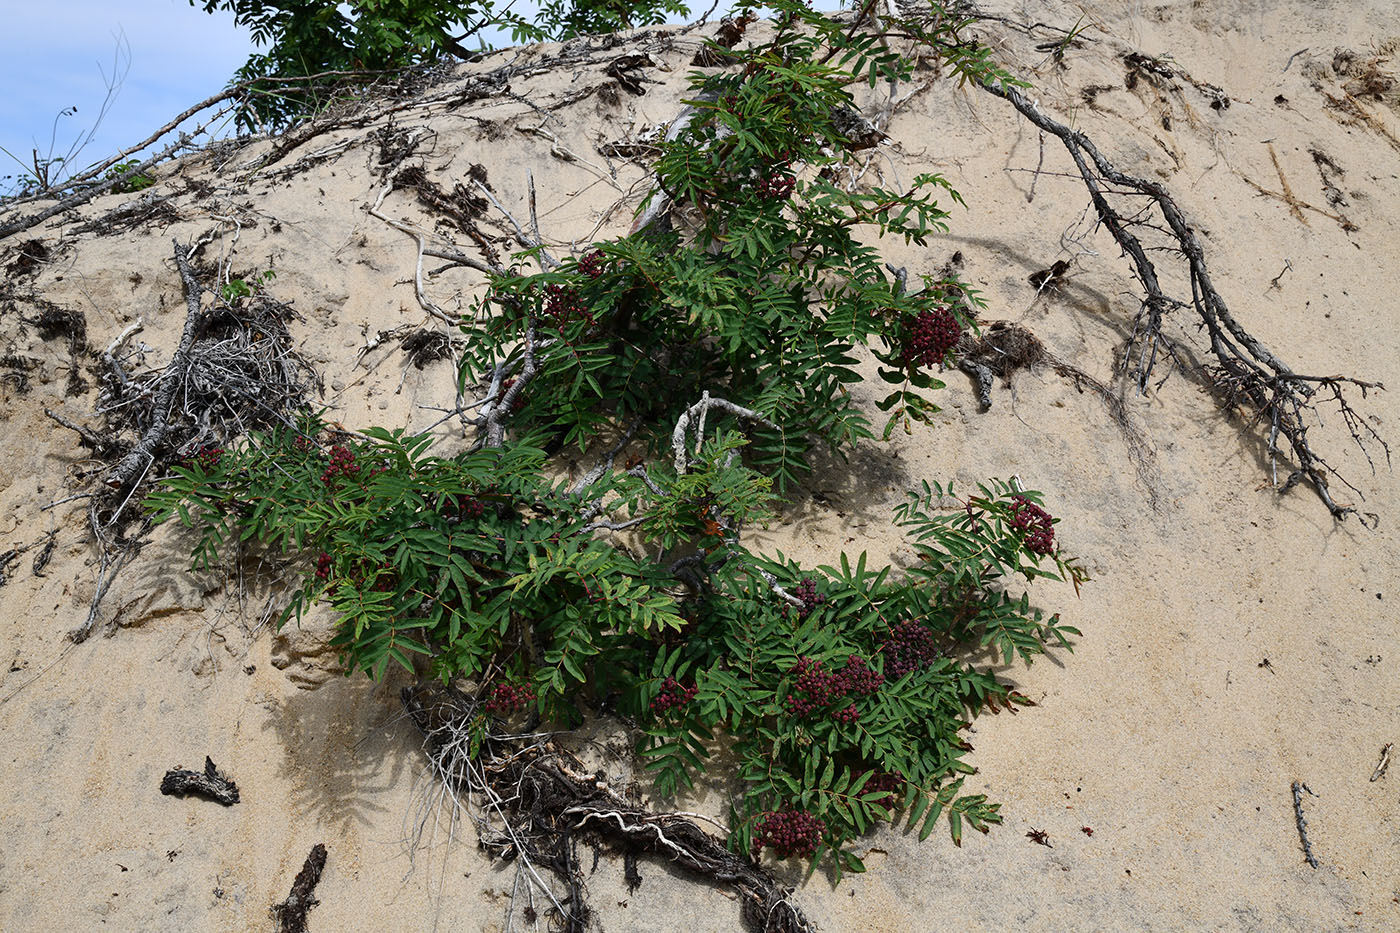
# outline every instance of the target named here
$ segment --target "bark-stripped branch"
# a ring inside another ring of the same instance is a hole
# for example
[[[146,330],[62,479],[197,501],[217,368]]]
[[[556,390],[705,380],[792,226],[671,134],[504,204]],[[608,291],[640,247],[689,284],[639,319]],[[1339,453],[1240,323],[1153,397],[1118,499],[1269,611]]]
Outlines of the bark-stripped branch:
[[[697,451],[703,442],[704,420],[711,408],[730,413],[740,418],[760,424],[772,430],[781,432],[782,428],[757,412],[743,407],[724,399],[712,398],[706,390],[701,400],[690,407],[680,416],[673,431],[672,438],[675,468],[678,475],[683,475],[687,472],[689,461],[686,445],[686,435],[691,429],[691,423],[696,417],[700,419],[695,430]]]

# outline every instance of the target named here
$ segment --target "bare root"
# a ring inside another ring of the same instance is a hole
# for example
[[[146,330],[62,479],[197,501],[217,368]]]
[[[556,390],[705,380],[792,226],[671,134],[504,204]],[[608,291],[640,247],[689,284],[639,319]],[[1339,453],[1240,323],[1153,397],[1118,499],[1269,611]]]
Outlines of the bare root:
[[[407,712],[424,737],[425,749],[436,775],[475,823],[482,848],[495,856],[517,862],[518,883],[534,887],[552,904],[558,925],[566,931],[584,931],[590,917],[575,846],[580,838],[599,839],[621,847],[626,852],[659,856],[713,884],[729,887],[740,896],[745,927],[758,933],[807,933],[813,928],[791,897],[760,865],[729,850],[720,839],[699,828],[688,816],[676,813],[654,813],[625,799],[597,775],[586,773],[581,762],[552,742],[548,733],[472,735],[480,714],[477,700],[457,690],[431,685],[405,688],[401,696]],[[542,871],[553,877],[555,885],[546,884]]]
[[[1218,392],[1226,406],[1252,412],[1249,423],[1265,426],[1270,483],[1282,493],[1302,481],[1311,485],[1335,518],[1343,518],[1357,509],[1334,501],[1328,479],[1337,479],[1360,496],[1359,491],[1337,472],[1309,441],[1308,431],[1321,422],[1321,403],[1334,403],[1352,438],[1371,463],[1370,448],[1378,444],[1390,464],[1389,446],[1352,406],[1346,390],[1359,390],[1364,398],[1369,390],[1385,386],[1344,375],[1316,376],[1298,374],[1237,322],[1212,282],[1201,243],[1175,201],[1161,184],[1120,172],[1084,134],[1048,117],[1040,107],[1013,87],[987,83],[982,88],[1007,101],[1038,128],[1060,139],[1077,167],[1099,219],[1131,261],[1146,294],[1122,353],[1122,368],[1144,394],[1163,358],[1187,369],[1186,358],[1162,329],[1171,312],[1190,309],[1208,337],[1212,361],[1196,369]],[[1168,295],[1137,231],[1148,228],[1165,232],[1184,262],[1192,291],[1189,302]],[[1160,217],[1161,226],[1142,209],[1120,214],[1110,201],[1112,197],[1147,196]],[[1277,469],[1286,444],[1295,468],[1280,482]]]

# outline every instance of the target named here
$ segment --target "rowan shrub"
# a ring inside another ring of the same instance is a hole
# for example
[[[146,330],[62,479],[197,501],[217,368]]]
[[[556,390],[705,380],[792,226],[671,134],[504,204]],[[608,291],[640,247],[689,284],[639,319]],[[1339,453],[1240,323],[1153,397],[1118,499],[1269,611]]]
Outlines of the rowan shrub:
[[[477,695],[479,739],[525,712],[570,726],[589,708],[615,712],[637,729],[638,751],[663,795],[694,781],[726,735],[739,780],[730,820],[733,847],[861,871],[854,841],[878,823],[905,819],[924,836],[944,818],[955,842],[1002,820],[997,803],[961,790],[968,774],[966,728],[977,713],[1028,703],[970,654],[1028,661],[1079,632],[1033,606],[1017,581],[1085,579],[1059,542],[1040,494],[994,480],[965,495],[925,482],[891,516],[915,557],[902,572],[845,553],[817,568],[747,549],[745,530],[778,514],[783,493],[804,481],[818,445],[842,454],[877,433],[851,392],[860,355],[872,354],[886,383],[884,432],[932,419],[937,377],[979,301],[956,277],[929,278],[910,294],[868,240],[890,234],[925,245],[946,222],[935,196],[959,200],[944,178],[923,174],[904,192],[837,183],[854,145],[844,129],[855,83],[908,78],[911,67],[873,33],[780,0],[774,37],[745,51],[718,50],[730,67],[692,76],[695,116],[657,160],[658,187],[671,201],[671,222],[598,243],[557,265],[532,251],[492,282],[459,368],[463,392],[480,392],[478,445],[456,456],[434,456],[429,438],[376,427],[345,434],[315,416],[175,466],[147,502],[159,521],[176,517],[199,532],[194,562],[203,567],[256,540],[301,571],[282,622],[322,602],[340,619],[336,643],[350,666],[380,677],[390,662],[430,672]],[[973,80],[1004,78],[948,18],[935,36],[945,69]],[[559,459],[569,444],[602,464],[579,483],[564,479]],[[638,455],[626,468],[612,465],[622,434]]]

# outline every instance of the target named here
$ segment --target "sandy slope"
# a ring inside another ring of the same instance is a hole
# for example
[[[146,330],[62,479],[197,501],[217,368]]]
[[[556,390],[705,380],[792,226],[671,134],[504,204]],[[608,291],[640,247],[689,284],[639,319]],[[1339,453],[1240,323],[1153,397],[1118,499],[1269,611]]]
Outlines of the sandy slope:
[[[969,383],[952,373],[937,427],[872,447],[819,481],[769,538],[798,559],[830,558],[843,548],[902,558],[887,512],[921,478],[970,482],[1015,473],[1046,493],[1066,544],[1094,575],[1082,595],[1046,586],[1035,595],[1085,632],[1073,654],[1007,674],[1040,706],[976,723],[976,781],[1005,806],[1006,826],[955,849],[942,833],[921,844],[894,831],[871,837],[870,873],[834,890],[818,876],[799,895],[824,930],[1026,929],[1031,930],[1384,930],[1400,928],[1398,776],[1368,782],[1382,743],[1400,740],[1395,694],[1400,577],[1395,477],[1382,462],[1375,476],[1334,418],[1313,439],[1361,490],[1379,528],[1336,522],[1306,489],[1281,498],[1261,486],[1261,442],[1245,439],[1200,383],[1180,373],[1130,409],[1157,452],[1153,484],[1141,483],[1103,406],[1046,367],[1021,375],[980,415]],[[116,634],[69,648],[63,636],[85,617],[95,578],[80,503],[38,510],[79,488],[84,451],[41,413],[46,405],[85,418],[96,393],[67,398],[68,350],[18,322],[35,310],[23,301],[0,311],[0,338],[35,363],[28,392],[0,387],[0,551],[57,530],[57,547],[42,578],[23,556],[0,591],[0,720],[7,754],[0,758],[0,929],[261,930],[314,841],[331,851],[312,930],[500,929],[512,876],[477,855],[469,829],[443,822],[410,725],[399,718],[397,686],[335,676],[321,620],[278,637],[259,625],[257,593],[238,607],[231,580],[187,576],[181,541],[162,533],[103,603]],[[1400,34],[1389,3],[1199,2],[995,5],[1020,21],[1092,26],[1058,64],[1018,33],[991,24],[983,30],[1005,62],[1032,79],[1045,108],[1091,134],[1124,169],[1165,181],[1202,232],[1217,285],[1242,322],[1299,370],[1397,382],[1400,275],[1400,141],[1396,96],[1362,99],[1369,125],[1326,105],[1351,78],[1332,67],[1334,46],[1365,52]],[[452,367],[409,368],[393,346],[357,353],[378,330],[423,321],[413,290],[414,240],[365,213],[381,186],[374,124],[313,139],[276,164],[241,168],[272,143],[186,160],[161,173],[174,214],[111,237],[73,231],[131,198],[114,195],[36,231],[56,253],[32,284],[47,300],[85,315],[90,344],[99,349],[140,316],[152,366],[169,357],[185,311],[169,250],[237,217],[204,258],[232,253],[237,271],[276,268],[275,293],[305,316],[293,333],[324,374],[328,403],[345,424],[428,425],[451,396]],[[1115,246],[1084,217],[1088,200],[1060,148],[1039,135],[997,99],[935,83],[898,111],[875,171],[892,183],[924,170],[946,173],[971,206],[928,251],[887,248],[914,272],[935,270],[959,250],[993,317],[1024,323],[1060,358],[1105,381],[1140,294]],[[644,167],[598,151],[674,116],[696,38],[652,33],[638,41],[655,59],[645,96],[621,94],[596,61],[512,81],[512,92],[461,106],[432,102],[396,114],[397,125],[436,133],[422,161],[429,176],[449,185],[480,162],[505,205],[523,217],[526,167],[539,183],[541,223],[556,245],[624,232],[644,187]],[[602,929],[734,929],[738,910],[721,894],[681,883],[659,864],[630,898],[608,859],[588,882]],[[207,753],[239,781],[244,802],[230,809],[156,792],[166,768],[197,766]],[[1220,111],[1191,83],[1124,88],[1127,51],[1167,57],[1232,100]],[[1319,869],[1302,862],[1288,787],[1297,779],[1317,792],[1306,803]],[[461,269],[428,278],[430,299],[451,309],[481,278]],[[1399,440],[1396,396],[1378,393],[1362,409],[1382,435]],[[385,213],[432,230],[436,219],[400,190],[384,201]],[[1039,295],[1026,276],[1062,258],[1073,262],[1065,286]],[[460,72],[464,76],[548,50],[503,53]],[[576,158],[564,162],[530,126],[543,128]],[[1259,193],[1288,188],[1304,208]],[[1052,849],[1025,838],[1031,828],[1048,831]],[[1340,169],[1324,177],[1314,150]],[[293,174],[278,171],[327,149]]]

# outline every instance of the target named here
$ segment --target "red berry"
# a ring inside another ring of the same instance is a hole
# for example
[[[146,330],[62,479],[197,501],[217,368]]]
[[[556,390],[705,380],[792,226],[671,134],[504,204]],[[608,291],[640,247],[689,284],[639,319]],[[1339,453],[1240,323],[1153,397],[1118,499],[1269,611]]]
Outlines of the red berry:
[[[930,631],[918,622],[911,621],[893,626],[881,649],[884,659],[884,676],[890,680],[897,680],[909,672],[927,667],[939,654]]]
[[[593,250],[582,257],[578,264],[579,271],[590,279],[596,279],[604,275],[607,258],[601,250]]]
[[[663,682],[660,693],[651,701],[650,707],[653,713],[661,715],[671,710],[686,707],[698,693],[698,686],[694,685],[684,687],[673,677],[669,677]]]
[[[528,705],[536,700],[536,694],[530,684],[515,685],[501,682],[493,688],[490,698],[486,701],[485,706],[488,712],[501,716],[507,716],[524,710]]]

